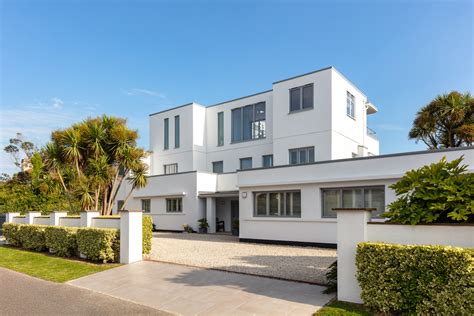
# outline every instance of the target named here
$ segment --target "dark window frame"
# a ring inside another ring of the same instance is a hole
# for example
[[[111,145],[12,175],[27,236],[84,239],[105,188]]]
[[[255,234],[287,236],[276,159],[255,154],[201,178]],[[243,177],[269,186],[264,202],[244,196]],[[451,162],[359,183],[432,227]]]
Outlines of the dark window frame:
[[[269,154],[267,155],[263,155],[262,158],[262,167],[264,168],[268,168],[273,167],[273,154]],[[268,158],[269,156],[271,160],[271,164],[269,166],[265,166],[265,158]]]
[[[301,205],[302,197],[301,190],[275,190],[273,191],[257,191],[253,192],[253,216],[261,218],[302,218],[302,203]],[[284,211],[283,210],[284,215],[270,215],[270,194],[282,194],[284,200],[280,206],[283,205]],[[265,196],[266,201],[265,205],[266,211],[266,215],[258,215],[258,201],[257,196],[262,194],[266,195]],[[286,215],[289,213],[291,214],[295,213],[293,198],[293,193],[299,193],[299,204],[300,208],[299,210],[299,214],[295,215]],[[287,194],[291,194],[291,209],[288,213],[287,207]]]
[[[246,105],[241,107],[233,108],[231,111],[231,143],[238,143],[257,140],[266,139],[266,124],[267,110],[265,101],[255,103]],[[250,139],[244,139],[245,132],[248,132],[244,128],[244,120],[245,118],[244,113],[244,109],[252,106],[252,113],[250,133]],[[235,135],[234,126],[234,113],[237,113],[237,111],[240,111],[240,135]],[[265,117],[262,119],[257,119],[257,106],[261,106],[262,104],[264,108],[264,113]],[[257,130],[254,129],[257,127]]]
[[[169,148],[169,118],[165,118],[164,121],[164,150],[168,150]]]
[[[314,109],[314,83],[311,83],[307,84],[289,89],[289,113],[295,113],[308,110]],[[311,87],[312,91],[311,106],[304,106],[304,88],[308,88]],[[292,109],[292,92],[294,91],[298,91],[299,93],[299,105],[297,109]]]
[[[180,196],[179,198],[167,198],[165,199],[166,207],[166,213],[172,213],[170,214],[179,213],[183,213],[183,200]],[[173,204],[174,202],[174,206]]]
[[[223,146],[224,144],[224,112],[222,111],[217,113],[217,146]]]
[[[348,91],[346,91],[346,115],[354,120],[356,120],[356,114],[355,116],[356,111],[356,107],[355,96]]]
[[[213,161],[212,164],[212,172],[215,173],[220,174],[224,172],[223,169],[224,171],[224,163],[221,159],[221,161]],[[216,172],[215,170],[215,166],[220,163],[222,167],[222,171],[220,172]]]
[[[150,213],[151,211],[151,199],[141,199],[141,203],[142,209],[144,213]],[[148,207],[147,207],[144,206],[144,202],[148,204]],[[147,209],[148,208],[148,211]]]
[[[163,165],[164,169],[163,169],[164,174],[174,174],[178,173],[178,163],[172,163],[170,164],[165,164]],[[170,169],[173,166],[175,166],[175,172],[169,172],[169,170],[168,171],[167,173],[167,168]]]
[[[366,207],[365,202],[365,190],[374,189],[383,189],[384,195],[383,203],[384,209],[378,214],[374,213],[372,214],[377,214],[372,218],[380,218],[379,215],[385,212],[386,203],[386,189],[384,185],[370,185],[366,186],[355,186],[327,188],[320,188],[321,200],[321,218],[338,218],[336,216],[325,214],[324,203],[325,202],[324,193],[328,191],[339,191],[339,203],[338,207],[343,207],[343,197],[342,190],[362,190],[362,197],[363,207]]]
[[[179,148],[180,146],[180,116],[178,115],[177,114],[174,118],[175,128],[174,127],[175,133],[175,148]]]
[[[240,170],[248,170],[253,168],[253,161],[252,157],[243,157],[245,158],[240,158],[239,160],[239,164]],[[250,168],[242,168],[242,162],[245,160],[250,160],[251,166]]]
[[[292,148],[288,150],[289,154],[289,165],[295,165],[306,164],[315,162],[315,146],[308,146],[306,147]],[[292,158],[291,160],[292,152],[296,152],[297,154],[297,163],[292,163]],[[304,150],[305,152],[305,157],[306,161],[305,162],[301,162],[301,157],[300,152]],[[313,154],[313,159],[311,162],[310,152],[312,148]]]

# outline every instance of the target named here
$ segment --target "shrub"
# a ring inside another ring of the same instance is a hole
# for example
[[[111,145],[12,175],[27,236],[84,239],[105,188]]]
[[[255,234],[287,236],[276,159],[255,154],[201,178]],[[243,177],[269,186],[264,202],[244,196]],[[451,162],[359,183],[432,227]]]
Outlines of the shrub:
[[[95,261],[110,262],[119,261],[119,253],[120,245],[119,230],[114,229],[94,228],[78,228],[77,233],[77,244],[79,252],[86,256],[89,259]]]
[[[143,254],[148,254],[151,252],[152,244],[152,238],[153,224],[152,217],[147,215],[148,216],[143,216],[142,225],[142,229],[143,247],[143,251],[142,249]]]
[[[49,226],[45,228],[45,232],[46,246],[54,251],[56,255],[64,257],[69,257],[75,255],[77,252],[77,239],[76,241],[77,228],[65,227],[53,226]]]
[[[337,261],[336,259],[329,267],[327,272],[326,273],[327,286],[325,290],[322,292],[325,294],[336,293],[337,291]]]
[[[2,227],[3,229],[3,234],[6,239],[7,242],[11,245],[19,247],[21,246],[21,242],[19,236],[19,225],[21,224],[9,223],[3,223]]]
[[[442,246],[413,246],[376,243],[360,243],[357,248],[356,260],[357,272],[357,278],[362,289],[361,298],[369,308],[386,313],[420,314],[429,315],[470,315],[474,314],[474,250]]]
[[[29,249],[37,251],[42,251],[46,250],[45,231],[46,225],[34,225],[20,224],[18,232],[21,245],[22,248]]]
[[[398,199],[388,205],[389,211],[381,216],[389,217],[391,222],[407,224],[454,222],[474,222],[474,174],[466,172],[468,166],[464,165],[460,166],[463,156],[448,163],[444,156],[440,162],[424,166],[418,169],[409,171],[397,182],[389,187],[395,191]]]

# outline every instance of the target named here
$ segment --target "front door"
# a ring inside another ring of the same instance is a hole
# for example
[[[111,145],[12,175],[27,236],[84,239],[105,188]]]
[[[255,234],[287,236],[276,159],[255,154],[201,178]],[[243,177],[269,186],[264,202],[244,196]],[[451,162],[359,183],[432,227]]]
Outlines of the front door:
[[[232,234],[238,236],[239,234],[239,201],[237,200],[231,200],[231,226]]]

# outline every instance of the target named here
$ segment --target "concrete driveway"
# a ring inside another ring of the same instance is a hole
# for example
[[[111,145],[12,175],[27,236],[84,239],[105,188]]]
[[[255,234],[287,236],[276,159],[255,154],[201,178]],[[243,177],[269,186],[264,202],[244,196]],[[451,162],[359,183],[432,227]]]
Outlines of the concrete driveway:
[[[46,281],[35,278],[16,272],[2,268],[0,268],[0,315],[122,315],[126,314],[133,315],[170,315],[149,307],[133,303],[98,293],[64,284],[60,284]]]
[[[322,248],[256,244],[239,242],[237,237],[228,235],[204,234],[162,233],[154,233],[151,259],[163,262],[182,264],[192,266],[271,277],[287,280],[294,280],[317,284],[326,284],[325,274],[330,264],[336,260],[336,250]]]
[[[324,287],[320,286],[233,273],[148,261],[144,261],[123,266],[98,273],[68,282],[70,284],[156,308],[160,310],[183,315],[311,315],[331,299],[331,295],[321,294]]]

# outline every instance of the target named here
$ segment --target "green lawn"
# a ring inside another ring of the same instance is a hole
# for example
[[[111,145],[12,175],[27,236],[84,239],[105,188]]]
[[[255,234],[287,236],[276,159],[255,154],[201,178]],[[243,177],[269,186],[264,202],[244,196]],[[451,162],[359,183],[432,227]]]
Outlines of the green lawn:
[[[362,305],[344,302],[339,301],[335,301],[325,306],[314,314],[318,316],[337,316],[341,315],[348,316],[370,316],[375,315],[370,312]]]
[[[6,246],[0,246],[0,267],[13,270],[46,280],[56,282],[64,282],[119,266],[119,264],[100,264],[90,263],[78,260],[57,257],[44,253],[33,252]]]

